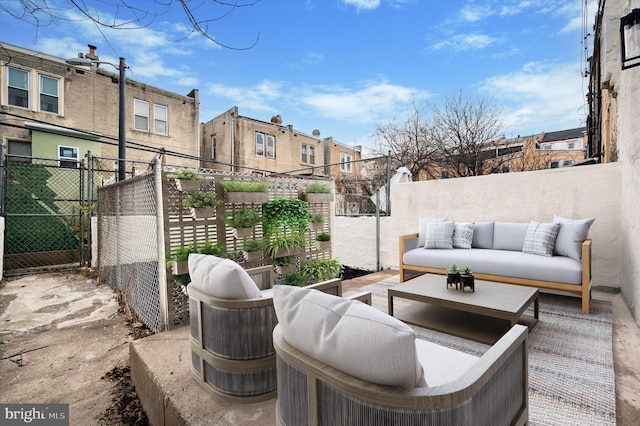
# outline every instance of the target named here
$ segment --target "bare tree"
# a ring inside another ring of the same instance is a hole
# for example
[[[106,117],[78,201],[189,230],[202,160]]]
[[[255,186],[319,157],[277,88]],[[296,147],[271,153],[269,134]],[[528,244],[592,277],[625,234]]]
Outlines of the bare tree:
[[[436,146],[441,155],[441,165],[456,177],[472,176],[482,174],[483,168],[483,157],[482,153],[484,144],[497,138],[502,128],[501,111],[484,98],[474,98],[460,91],[458,95],[446,98],[442,107],[434,106],[432,112],[430,131],[431,144]]]
[[[128,30],[144,28],[152,25],[154,21],[169,12],[172,7],[178,7],[189,25],[185,38],[193,34],[200,34],[214,43],[222,47],[235,50],[246,50],[255,46],[259,38],[259,32],[253,42],[247,46],[235,47],[224,43],[213,37],[210,33],[215,23],[223,19],[236,10],[257,4],[260,0],[233,1],[211,0],[201,0],[195,3],[191,0],[157,0],[149,1],[127,0],[67,0],[66,6],[60,6],[60,2],[52,2],[48,0],[21,0],[17,2],[0,2],[0,11],[5,13],[14,18],[33,25],[36,29],[36,34],[40,27],[50,25],[59,21],[71,21],[70,12],[78,12],[97,26],[120,30]],[[212,16],[204,16],[208,12]]]
[[[393,120],[383,125],[377,125],[374,133],[377,143],[376,154],[385,155],[391,150],[392,164],[392,170],[402,166],[407,167],[413,176],[419,176],[421,171],[431,178],[436,177],[437,171],[435,166],[438,155],[438,147],[433,144],[430,135],[429,122],[425,112],[429,105],[425,103],[419,103],[413,98],[412,103],[412,110],[408,112],[404,120],[399,123]]]

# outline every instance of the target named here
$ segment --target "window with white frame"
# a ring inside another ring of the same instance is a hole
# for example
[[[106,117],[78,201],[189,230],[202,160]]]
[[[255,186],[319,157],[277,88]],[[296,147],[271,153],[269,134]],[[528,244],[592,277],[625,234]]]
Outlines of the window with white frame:
[[[311,146],[309,146],[309,164],[315,164],[315,147]]]
[[[568,149],[573,150],[571,149],[575,149],[575,142],[569,142],[568,145]]]
[[[165,106],[155,104],[154,107],[154,133],[164,135],[168,135],[168,108]]]
[[[142,131],[149,131],[149,102],[137,99],[134,99],[134,129]]]
[[[29,109],[29,72],[27,71],[11,67],[7,67],[8,73],[8,97],[7,101],[9,105]]]
[[[79,152],[77,147],[63,146],[59,144],[58,148],[59,166],[66,168],[77,168],[79,163]]]
[[[275,158],[275,136],[258,132],[256,132],[256,156],[263,156],[267,158]]]
[[[271,135],[266,135],[266,149],[265,156],[268,158],[275,158],[275,136]]]
[[[39,75],[39,83],[40,111],[58,114],[59,110],[59,79],[43,75]]]
[[[352,172],[352,155],[350,154],[341,152],[340,155],[340,170],[344,172]]]
[[[574,162],[572,159],[567,159],[569,160],[564,160],[563,159],[562,164],[563,168],[565,166],[570,166],[575,163]]]
[[[216,136],[214,133],[211,137],[211,157],[212,159],[216,159],[217,149],[217,143]]]
[[[307,150],[307,145],[303,144],[301,146],[301,162],[303,163],[307,163],[308,159]]]

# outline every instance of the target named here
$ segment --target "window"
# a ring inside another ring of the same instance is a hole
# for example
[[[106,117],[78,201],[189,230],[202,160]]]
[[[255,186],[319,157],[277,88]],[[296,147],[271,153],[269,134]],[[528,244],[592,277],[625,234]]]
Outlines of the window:
[[[569,142],[568,145],[568,149],[575,149],[575,142]]]
[[[568,160],[563,160],[562,164],[563,168],[565,166],[571,166],[574,162],[574,161],[570,159]]]
[[[32,150],[32,146],[30,142],[17,140],[8,140],[8,154],[12,156],[20,156],[11,158],[11,161],[18,162],[22,162],[31,163]]]
[[[29,72],[11,67],[8,67],[8,104],[15,107],[29,108]]]
[[[149,103],[145,101],[134,99],[134,129],[144,131],[149,131]]]
[[[551,150],[552,147],[551,144],[545,144],[541,145],[541,147],[543,150]]]
[[[158,105],[154,105],[154,132],[157,134],[168,135],[167,116],[168,118],[168,109],[166,106]]]
[[[449,171],[445,170],[441,170],[440,173],[440,179],[444,179],[449,178]]]
[[[256,133],[256,156],[264,156],[264,134],[260,133]]]
[[[309,146],[309,163],[311,164],[315,164],[315,147],[311,146]]]
[[[275,136],[271,135],[266,135],[260,132],[256,132],[256,156],[263,156],[267,158],[275,158]]]
[[[271,135],[266,135],[267,142],[266,153],[266,157],[269,158],[275,158],[275,137]]]
[[[307,145],[302,144],[301,147],[301,162],[303,163],[307,163]]]
[[[78,147],[58,146],[59,156],[59,166],[66,168],[77,168],[79,160],[78,151]]]
[[[57,114],[59,111],[59,79],[48,77],[49,76],[40,75],[40,111],[53,113]]]
[[[350,154],[344,153],[340,153],[340,170],[346,172],[352,172],[352,155]]]
[[[551,162],[550,163],[549,168],[559,168],[560,166],[559,162],[557,161],[553,161]]]
[[[217,143],[216,136],[215,134],[211,136],[211,157],[212,159],[216,159],[217,149]]]

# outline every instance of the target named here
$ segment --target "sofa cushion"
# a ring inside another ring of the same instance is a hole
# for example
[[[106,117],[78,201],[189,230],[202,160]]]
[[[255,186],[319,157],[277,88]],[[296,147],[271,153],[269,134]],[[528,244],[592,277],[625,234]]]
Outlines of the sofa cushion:
[[[450,221],[433,221],[428,224],[426,234],[424,247],[428,249],[453,249],[452,242],[454,227],[454,222]]]
[[[455,222],[452,240],[452,244],[453,248],[470,249],[472,243],[474,228],[474,222]]]
[[[420,218],[418,226],[418,240],[417,247],[424,247],[426,236],[428,224],[433,221],[445,221],[447,218]]]
[[[528,227],[525,237],[524,244],[522,250],[525,253],[547,256],[553,256],[553,251],[557,235],[560,227],[560,223],[547,223],[531,222]]]
[[[472,248],[478,248],[489,249],[493,248],[494,222],[474,222],[474,230],[472,242]]]
[[[189,272],[192,281],[190,285],[208,295],[215,297],[226,299],[250,299],[262,297],[260,290],[251,278],[243,268],[235,262],[228,259],[223,259],[211,255],[197,254],[191,253],[188,258]]]
[[[503,222],[495,222],[494,226],[493,249],[502,250],[522,251],[526,234],[529,224],[527,223]]]
[[[418,248],[403,253],[403,262],[410,271],[412,265],[436,268],[445,270],[453,263],[468,267],[477,274],[487,274],[579,285],[582,280],[582,273],[581,262],[565,256],[556,256],[548,257],[514,251],[479,249],[473,248],[469,250],[443,250]]]
[[[590,227],[596,219],[592,218],[578,220],[574,220],[558,216],[554,216],[553,223],[560,223],[560,228],[556,240],[554,250],[554,254],[570,257],[579,261],[582,259],[582,254],[581,245],[587,238]]]
[[[394,318],[372,307],[357,301],[345,299],[314,290],[290,286],[276,285],[274,289],[274,306],[284,338],[293,347],[326,364],[362,380],[373,383],[410,388],[425,386],[422,368],[417,358],[415,346],[415,334],[409,326]]]
[[[468,372],[477,362],[479,358],[469,354],[418,338],[415,342],[418,359],[424,371],[424,378],[430,387],[443,385],[454,381]]]

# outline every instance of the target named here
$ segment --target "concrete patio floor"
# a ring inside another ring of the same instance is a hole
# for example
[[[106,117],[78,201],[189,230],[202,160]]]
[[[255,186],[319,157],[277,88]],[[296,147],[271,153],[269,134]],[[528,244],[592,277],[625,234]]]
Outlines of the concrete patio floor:
[[[102,377],[119,364],[130,362],[136,389],[153,424],[220,425],[252,425],[275,424],[275,399],[253,404],[238,404],[221,401],[210,394],[195,381],[190,372],[189,329],[184,327],[134,341],[109,287],[95,285],[95,281],[77,273],[59,273],[24,277],[0,284],[0,356],[2,364],[0,370],[0,401],[30,403],[49,402],[70,403],[71,425],[101,424],[96,420],[110,403],[111,383]],[[620,295],[596,291],[593,298],[611,300],[613,304],[613,348],[616,378],[617,425],[638,425],[640,420],[640,331]],[[396,275],[398,271],[383,271],[343,282],[344,292]],[[48,318],[39,322],[33,320],[45,313]]]

